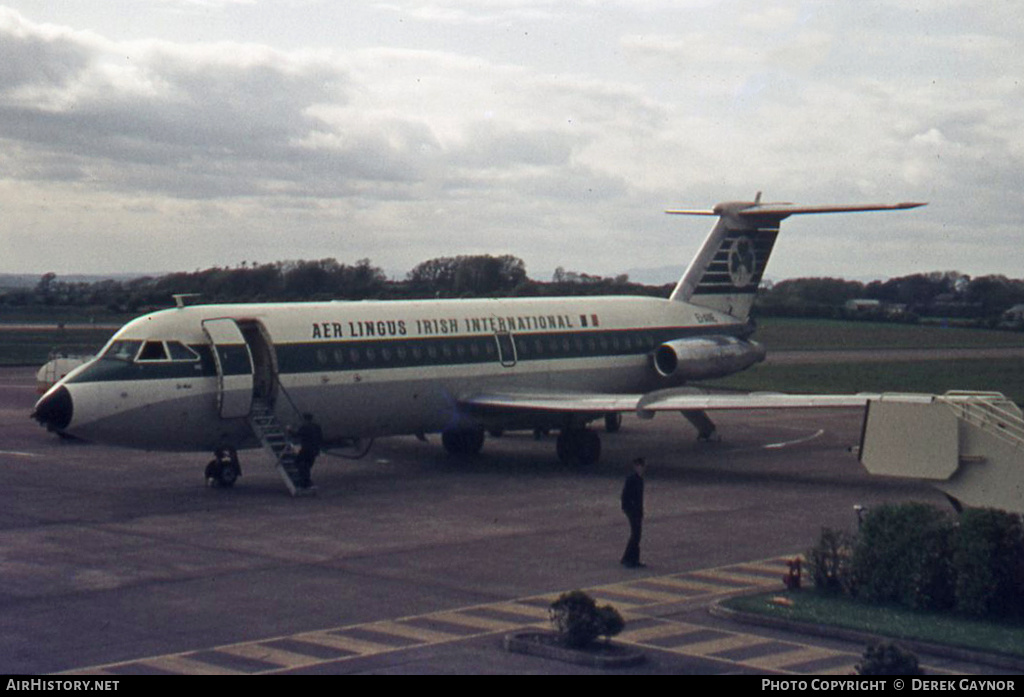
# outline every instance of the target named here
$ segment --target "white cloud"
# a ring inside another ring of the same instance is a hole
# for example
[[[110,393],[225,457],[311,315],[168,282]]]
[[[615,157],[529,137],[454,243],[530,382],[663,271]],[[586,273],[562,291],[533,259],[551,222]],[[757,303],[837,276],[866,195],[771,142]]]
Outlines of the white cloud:
[[[880,2],[554,2],[554,0],[391,2],[352,6],[313,0],[251,5],[240,2],[138,2],[140,16],[93,22],[101,5],[77,4],[67,27],[51,16],[0,8],[0,270],[144,268],[154,247],[173,269],[238,262],[243,249],[259,250],[262,259],[367,256],[388,269],[449,253],[518,253],[533,271],[558,266],[614,274],[628,267],[664,266],[667,252],[682,264],[701,235],[677,220],[662,220],[667,205],[704,205],[765,190],[766,197],[814,202],[924,198],[936,201],[922,213],[829,221],[796,256],[774,258],[771,274],[831,273],[856,233],[868,268],[850,269],[850,275],[920,271],[913,255],[891,252],[911,215],[923,231],[963,225],[963,244],[1007,249],[1018,217],[1024,137],[1020,82],[1021,11],[945,2],[927,10]],[[984,251],[957,256],[968,272],[1006,271],[1016,266]],[[71,269],[90,256],[39,252],[43,233],[78,251],[86,243],[96,268]]]

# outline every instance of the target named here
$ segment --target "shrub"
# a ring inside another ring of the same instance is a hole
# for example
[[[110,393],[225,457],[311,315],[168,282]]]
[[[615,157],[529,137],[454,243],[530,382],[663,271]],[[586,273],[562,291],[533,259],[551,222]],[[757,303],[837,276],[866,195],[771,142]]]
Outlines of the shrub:
[[[919,667],[916,656],[893,642],[880,642],[868,646],[864,653],[862,662],[856,665],[856,674],[861,675],[922,675],[923,671]]]
[[[624,626],[624,621],[620,614],[609,604],[599,608],[590,596],[579,590],[563,593],[550,607],[550,617],[562,641],[568,646],[576,648],[587,647],[601,635],[607,639],[619,633]]]
[[[828,528],[823,528],[817,544],[806,552],[807,565],[815,586],[816,590],[828,593],[852,592],[851,560],[854,541],[848,533]]]
[[[854,547],[851,566],[855,593],[864,599],[875,602],[895,602],[914,609],[947,609],[952,607],[955,598],[951,563],[953,526],[950,516],[930,505],[915,503],[893,505],[889,504],[871,509],[865,517]]]
[[[956,575],[955,600],[957,610],[975,616],[1024,617],[1024,529],[1020,516],[992,509],[967,509],[960,517],[960,523],[954,536],[955,544],[952,565]]]

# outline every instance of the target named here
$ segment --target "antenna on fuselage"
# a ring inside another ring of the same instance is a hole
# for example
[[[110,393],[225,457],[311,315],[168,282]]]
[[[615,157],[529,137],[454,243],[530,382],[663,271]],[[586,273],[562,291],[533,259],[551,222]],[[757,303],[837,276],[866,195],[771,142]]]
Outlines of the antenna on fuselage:
[[[175,301],[175,306],[178,308],[184,308],[186,305],[186,301],[191,298],[199,297],[201,295],[198,293],[186,293],[184,294],[176,294],[172,295]]]

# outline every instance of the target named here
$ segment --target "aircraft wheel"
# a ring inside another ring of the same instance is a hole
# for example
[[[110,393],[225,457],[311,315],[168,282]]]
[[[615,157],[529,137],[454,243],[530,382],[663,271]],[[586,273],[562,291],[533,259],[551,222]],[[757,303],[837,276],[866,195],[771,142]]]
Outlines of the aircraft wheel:
[[[230,488],[235,484],[240,474],[240,468],[234,463],[229,461],[225,462],[214,460],[207,465],[205,472],[205,477],[210,486],[225,488]]]
[[[222,464],[217,480],[220,487],[227,488],[233,487],[240,475],[240,470],[237,465],[231,462],[227,462]]]
[[[619,431],[621,427],[622,419],[621,413],[616,412],[614,413],[606,414],[604,418],[605,426],[605,431],[608,433],[615,433]]]
[[[442,444],[449,453],[455,455],[475,455],[481,451],[484,441],[484,431],[481,429],[454,429],[442,432]]]
[[[204,478],[209,486],[215,486],[218,478],[219,461],[215,460],[208,463],[205,469]]]
[[[601,448],[600,438],[597,433],[586,429],[568,429],[562,431],[557,438],[556,448],[559,460],[565,464],[580,466],[588,466],[597,462],[600,456]]]

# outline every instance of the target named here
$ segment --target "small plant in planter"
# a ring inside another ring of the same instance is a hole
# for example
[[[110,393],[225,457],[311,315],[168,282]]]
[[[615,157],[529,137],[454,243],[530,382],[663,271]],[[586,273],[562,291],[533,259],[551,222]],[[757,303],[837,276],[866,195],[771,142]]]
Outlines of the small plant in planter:
[[[604,637],[606,641],[621,631],[625,624],[623,618],[615,608],[609,605],[598,607],[593,598],[578,589],[563,594],[550,606],[549,614],[559,638],[564,645],[574,648],[584,648],[594,643],[598,637]]]

